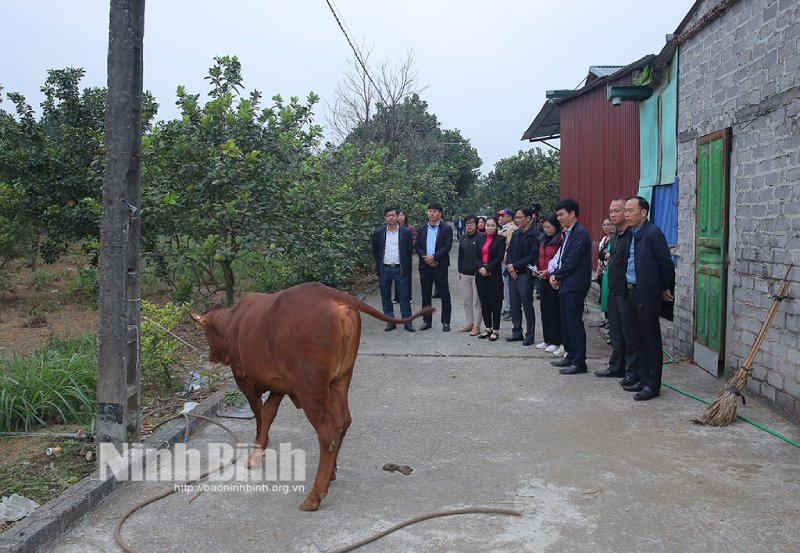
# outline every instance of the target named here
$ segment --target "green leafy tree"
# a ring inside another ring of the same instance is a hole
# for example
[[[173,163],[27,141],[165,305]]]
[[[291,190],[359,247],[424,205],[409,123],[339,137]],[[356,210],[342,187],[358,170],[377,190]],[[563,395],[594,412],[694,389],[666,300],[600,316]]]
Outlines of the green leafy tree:
[[[15,106],[15,116],[0,111],[0,181],[22,196],[15,199],[16,222],[24,227],[33,266],[40,255],[47,262],[55,261],[75,240],[96,244],[98,235],[104,154],[103,141],[104,137],[106,92],[103,88],[80,89],[80,82],[86,72],[78,67],[48,71],[48,76],[41,89],[45,96],[41,118],[37,120],[34,110],[20,93],[9,93],[8,97]],[[144,96],[145,118],[150,121],[158,107],[150,93]]]
[[[458,213],[464,198],[475,184],[481,161],[476,151],[458,131],[443,129],[435,115],[428,112],[428,104],[416,94],[412,94],[395,105],[387,106],[378,102],[374,115],[367,121],[355,127],[343,144],[337,147],[339,154],[332,156],[339,162],[339,169],[330,172],[345,190],[361,198],[354,217],[369,221],[371,225],[381,224],[382,208],[389,204],[397,205],[409,211],[417,225],[423,221],[426,204],[431,201],[440,201],[446,208],[446,216],[452,216]]]
[[[560,157],[558,151],[543,152],[539,147],[500,160],[489,174],[479,181],[467,203],[474,211],[488,213],[500,208],[510,206],[514,208],[519,206],[539,204],[543,212],[552,211],[559,200]]]
[[[155,265],[159,275],[178,289],[182,281],[203,287],[211,293],[224,289],[228,305],[234,302],[237,266],[256,254],[283,253],[287,205],[303,205],[302,183],[312,170],[311,155],[321,133],[320,128],[312,124],[312,107],[319,100],[312,92],[304,105],[295,96],[287,103],[275,95],[271,107],[261,108],[261,94],[255,90],[246,97],[239,95],[242,88],[241,66],[236,56],[216,57],[207,79],[211,82],[210,100],[201,106],[198,95],[189,94],[184,87],[178,87],[178,104],[181,109],[181,119],[157,124],[143,142],[143,250]]]
[[[426,203],[431,200],[441,201],[446,207],[448,216],[458,213],[464,199],[475,185],[481,161],[476,151],[458,130],[442,129],[437,117],[428,111],[428,105],[419,94],[424,88],[418,84],[413,55],[410,51],[405,58],[395,65],[384,62],[370,69],[371,79],[360,63],[354,60],[352,66],[339,83],[329,118],[335,132],[343,141],[338,147],[346,156],[337,158],[342,164],[342,170],[332,174],[345,180],[343,184],[367,197],[361,205],[370,211],[366,218],[376,224],[381,222],[379,215],[387,200],[413,212],[416,223],[421,221]],[[369,65],[370,52],[360,48],[361,59]],[[367,180],[355,180],[351,177],[370,176]],[[370,199],[383,197],[377,202]]]

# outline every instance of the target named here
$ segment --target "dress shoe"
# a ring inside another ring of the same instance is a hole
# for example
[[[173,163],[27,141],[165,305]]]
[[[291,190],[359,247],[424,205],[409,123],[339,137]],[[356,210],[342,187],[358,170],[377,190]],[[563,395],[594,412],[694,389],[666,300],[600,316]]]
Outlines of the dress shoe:
[[[461,328],[460,327],[459,332],[469,332],[473,329],[473,325],[471,324],[466,324]]]
[[[637,379],[630,378],[626,376],[619,382],[621,386],[626,387],[624,386],[629,386],[637,384],[640,381]]]
[[[511,336],[506,338],[506,341],[509,342],[513,342],[522,341],[524,340],[522,336],[512,336],[514,335]]]
[[[623,386],[623,390],[630,392],[639,392],[643,390],[646,386],[638,382],[636,383],[631,385]]]
[[[624,373],[615,372],[608,368],[604,369],[606,370],[600,371],[595,371],[594,373],[597,377],[612,378],[616,378],[625,377]]]
[[[421,331],[424,331],[432,328],[432,324],[430,323],[424,323],[420,328]]]
[[[551,362],[551,365],[557,367],[568,367],[573,365],[572,361],[570,361],[566,359],[562,359],[560,360]]]
[[[535,341],[533,337],[524,339],[522,346],[529,346],[534,345],[534,341]]]
[[[568,366],[570,367],[566,367],[559,370],[559,374],[568,375],[583,374],[588,372],[588,368],[585,365],[581,366],[573,365]]]
[[[654,398],[660,396],[660,390],[650,388],[649,386],[645,386],[642,390],[635,394],[634,399],[636,401],[646,401]]]
[[[396,324],[392,323],[387,323],[384,330],[387,331],[385,332],[391,331],[396,329]]]
[[[450,325],[447,323],[443,323],[442,328],[443,332],[450,332],[451,330]]]
[[[404,324],[404,329],[409,332],[415,332],[416,330],[413,325],[412,323],[408,323]]]

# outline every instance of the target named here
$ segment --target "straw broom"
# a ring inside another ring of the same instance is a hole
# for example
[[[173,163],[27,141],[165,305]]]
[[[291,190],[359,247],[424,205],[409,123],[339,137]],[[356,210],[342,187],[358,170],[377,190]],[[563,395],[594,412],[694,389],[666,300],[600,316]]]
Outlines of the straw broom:
[[[726,426],[732,423],[736,418],[737,398],[741,397],[743,405],[745,400],[741,392],[744,388],[755,356],[768,330],[781,302],[786,296],[789,287],[788,276],[793,266],[790,262],[778,292],[774,297],[773,303],[743,365],[729,381],[723,391],[706,409],[702,416],[690,420],[696,424],[718,426]]]

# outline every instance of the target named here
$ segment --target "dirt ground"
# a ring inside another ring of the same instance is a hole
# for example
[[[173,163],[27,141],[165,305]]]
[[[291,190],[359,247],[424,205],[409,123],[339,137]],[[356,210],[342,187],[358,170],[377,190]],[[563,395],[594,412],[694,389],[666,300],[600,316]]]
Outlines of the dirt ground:
[[[73,294],[69,289],[70,276],[77,270],[65,263],[60,263],[38,269],[54,275],[54,280],[38,287],[31,284],[31,270],[19,268],[10,270],[11,283],[7,290],[0,290],[0,354],[28,354],[42,346],[50,336],[71,336],[97,330],[98,314],[85,297]]]

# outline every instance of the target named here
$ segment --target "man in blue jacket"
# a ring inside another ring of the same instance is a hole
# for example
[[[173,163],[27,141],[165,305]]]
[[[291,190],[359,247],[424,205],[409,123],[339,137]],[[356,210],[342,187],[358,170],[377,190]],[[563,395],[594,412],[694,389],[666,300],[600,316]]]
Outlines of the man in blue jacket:
[[[397,221],[397,207],[386,207],[384,214],[385,226],[377,228],[372,234],[372,248],[375,261],[375,270],[379,278],[379,283],[383,312],[387,316],[394,317],[394,309],[391,296],[392,281],[397,289],[402,318],[411,317],[408,279],[410,278],[412,267],[412,235],[408,229],[399,225]],[[405,323],[404,328],[410,333],[415,331],[412,323]],[[395,329],[396,325],[392,323],[387,323],[384,331],[390,331]]]
[[[650,400],[660,395],[663,358],[660,316],[662,301],[673,302],[674,298],[671,292],[675,279],[675,271],[667,242],[661,230],[647,220],[650,206],[646,199],[636,196],[628,200],[625,205],[625,221],[633,232],[627,260],[626,283],[627,301],[633,316],[622,322],[625,337],[637,355],[639,383],[623,386],[624,390],[637,392],[633,399],[639,401]]]
[[[571,198],[567,198],[556,204],[556,215],[564,233],[564,238],[558,253],[559,259],[556,270],[551,273],[550,280],[551,286],[559,290],[562,337],[567,354],[565,359],[550,363],[560,368],[559,373],[567,375],[587,373],[586,356],[586,334],[583,320],[584,302],[592,280],[592,257],[591,253],[592,243],[588,232],[579,221],[579,203]]]

